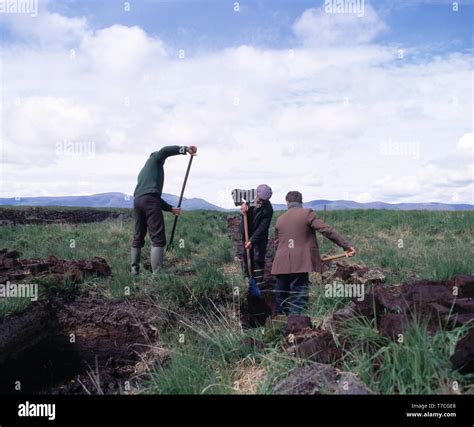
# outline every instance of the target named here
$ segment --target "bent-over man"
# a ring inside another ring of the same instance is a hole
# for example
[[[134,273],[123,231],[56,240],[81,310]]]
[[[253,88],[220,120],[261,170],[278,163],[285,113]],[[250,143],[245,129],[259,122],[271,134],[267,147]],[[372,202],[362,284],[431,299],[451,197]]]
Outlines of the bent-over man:
[[[194,146],[175,146],[165,146],[158,151],[151,154],[138,176],[137,183],[134,193],[134,234],[131,252],[131,273],[135,275],[139,274],[141,250],[144,245],[144,240],[148,230],[151,240],[151,255],[150,253],[151,266],[153,273],[159,272],[163,265],[164,247],[166,244],[166,240],[164,220],[162,210],[171,212],[175,215],[180,215],[180,209],[169,204],[161,197],[164,183],[164,162],[168,157],[180,154],[185,156],[186,152],[196,156],[197,148]]]

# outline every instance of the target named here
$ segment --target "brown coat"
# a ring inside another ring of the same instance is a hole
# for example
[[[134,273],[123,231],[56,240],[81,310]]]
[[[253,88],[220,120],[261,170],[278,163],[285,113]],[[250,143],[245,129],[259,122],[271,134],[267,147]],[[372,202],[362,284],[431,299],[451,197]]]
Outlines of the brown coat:
[[[330,226],[323,221],[317,218],[313,210],[308,208],[292,207],[285,213],[278,218],[275,227],[275,236],[278,244],[272,267],[271,273],[275,275],[280,274],[285,274],[309,272],[321,272],[321,260],[315,232],[318,231],[332,241],[346,250],[348,250],[352,245],[343,238]]]

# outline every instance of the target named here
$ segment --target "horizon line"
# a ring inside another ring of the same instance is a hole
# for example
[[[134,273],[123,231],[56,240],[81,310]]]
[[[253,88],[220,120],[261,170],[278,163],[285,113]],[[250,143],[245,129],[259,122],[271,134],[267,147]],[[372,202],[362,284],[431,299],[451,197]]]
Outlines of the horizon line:
[[[303,204],[321,200],[325,200],[329,202],[336,202],[340,201],[351,202],[360,204],[379,203],[394,205],[405,204],[434,204],[457,205],[465,205],[474,206],[474,201],[470,203],[468,202],[444,202],[432,201],[428,202],[424,201],[396,202],[389,202],[378,200],[361,202],[349,199],[329,199],[326,198],[322,199],[312,199],[306,202],[303,201]],[[110,191],[108,192],[104,192],[91,194],[56,196],[20,196],[0,197],[0,199],[11,199],[18,200],[29,198],[38,198],[36,199],[45,198],[60,198],[83,197],[88,197],[111,194],[119,194],[130,197],[128,199],[124,197],[124,200],[133,200],[133,195],[117,191]],[[229,209],[208,201],[208,200],[201,197],[184,197],[184,199],[200,199],[208,203],[223,209]],[[164,192],[163,194],[178,197],[178,195]],[[275,202],[272,204],[285,204],[285,200],[281,202]]]

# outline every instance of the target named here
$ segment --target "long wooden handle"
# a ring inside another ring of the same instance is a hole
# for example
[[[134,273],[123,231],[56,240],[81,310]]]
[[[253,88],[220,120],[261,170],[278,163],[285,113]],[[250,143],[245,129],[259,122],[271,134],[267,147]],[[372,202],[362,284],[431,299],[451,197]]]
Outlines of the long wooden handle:
[[[244,226],[245,244],[249,239],[248,226],[247,213],[245,213],[247,212],[243,213]],[[250,249],[246,249],[247,259],[247,261],[249,276],[253,276],[252,269],[252,265],[250,253]]]
[[[179,199],[177,208],[180,208],[183,200],[183,197],[188,178],[190,171],[191,166],[193,159],[194,155],[191,155],[189,161],[186,172],[184,180]],[[178,216],[175,216],[172,230],[169,243],[166,249],[170,249],[173,243],[176,227],[178,219]]]
[[[329,261],[343,258],[349,256],[345,253],[341,253],[343,254],[334,255],[334,256],[323,255],[321,258],[322,261]]]

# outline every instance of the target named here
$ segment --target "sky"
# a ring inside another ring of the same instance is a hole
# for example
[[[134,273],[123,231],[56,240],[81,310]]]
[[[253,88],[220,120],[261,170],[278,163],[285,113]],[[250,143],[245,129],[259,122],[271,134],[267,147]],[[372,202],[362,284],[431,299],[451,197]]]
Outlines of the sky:
[[[264,182],[273,188],[272,202],[282,203],[288,190],[301,190],[305,201],[320,199],[360,201],[474,203],[473,72],[473,29],[474,1],[415,0],[397,1],[356,1],[356,10],[344,10],[344,1],[270,0],[164,0],[105,1],[79,0],[7,0],[32,7],[17,14],[0,6],[1,138],[0,197],[85,195],[113,191],[133,194],[138,172],[150,154],[166,145],[197,145],[198,157],[194,160],[185,196],[202,198],[223,207],[232,207],[231,189],[253,188]],[[179,155],[166,160],[164,193],[179,194],[188,161]]]

